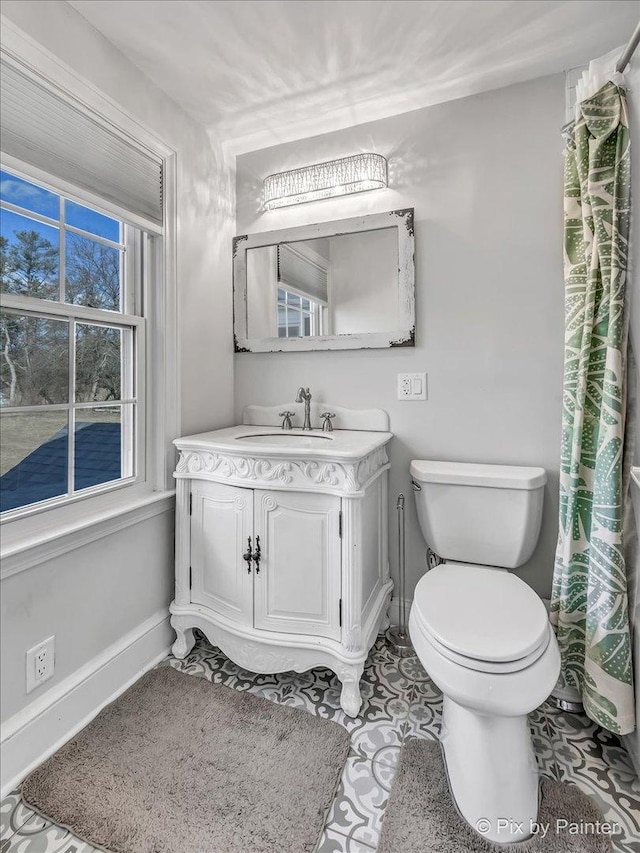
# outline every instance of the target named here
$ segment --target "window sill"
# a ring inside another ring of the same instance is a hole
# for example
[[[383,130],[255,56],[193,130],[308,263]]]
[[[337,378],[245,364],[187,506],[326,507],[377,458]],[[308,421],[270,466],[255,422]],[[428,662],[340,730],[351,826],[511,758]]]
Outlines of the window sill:
[[[51,513],[49,518],[41,514],[27,519],[18,519],[3,525],[2,534],[0,580],[4,579],[106,536],[159,514],[173,510],[175,494],[173,490],[155,492],[138,490],[124,497],[121,491],[87,500]]]

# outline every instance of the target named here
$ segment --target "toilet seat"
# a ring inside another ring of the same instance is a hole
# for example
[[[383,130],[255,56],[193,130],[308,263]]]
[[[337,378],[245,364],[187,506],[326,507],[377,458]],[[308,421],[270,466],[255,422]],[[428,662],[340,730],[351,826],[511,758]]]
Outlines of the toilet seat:
[[[516,576],[504,570],[461,563],[447,563],[434,568],[421,579],[416,588],[413,605],[414,628],[419,628],[431,646],[444,657],[463,667],[481,672],[502,673],[517,672],[533,664],[547,650],[552,632],[544,604],[534,591]]]
[[[487,661],[456,653],[439,642],[430,632],[418,613],[416,614],[418,626],[429,642],[441,655],[462,667],[480,672],[502,674],[517,672],[526,668],[534,663],[544,654],[551,640],[552,630],[550,624],[545,636],[538,647],[532,652],[524,657],[509,661],[495,662]]]

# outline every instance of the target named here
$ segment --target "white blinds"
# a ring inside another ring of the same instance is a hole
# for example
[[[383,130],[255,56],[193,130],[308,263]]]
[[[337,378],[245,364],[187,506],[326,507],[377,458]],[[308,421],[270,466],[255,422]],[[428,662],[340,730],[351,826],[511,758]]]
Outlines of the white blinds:
[[[162,159],[150,153],[146,153],[88,115],[80,106],[76,107],[7,63],[1,62],[0,89],[1,105],[0,146],[3,152],[114,203],[132,213],[162,224]]]
[[[286,244],[279,244],[278,249],[278,281],[308,296],[314,300],[326,303],[328,299],[327,286],[327,270],[312,261]]]

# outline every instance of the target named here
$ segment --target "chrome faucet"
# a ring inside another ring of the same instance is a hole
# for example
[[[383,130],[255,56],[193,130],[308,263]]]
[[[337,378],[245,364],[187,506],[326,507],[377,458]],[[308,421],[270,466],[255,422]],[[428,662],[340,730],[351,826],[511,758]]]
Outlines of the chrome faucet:
[[[304,423],[302,429],[309,431],[312,429],[310,421],[310,407],[312,396],[308,388],[300,387],[298,390],[295,402],[299,403],[304,402],[305,406],[305,410]]]

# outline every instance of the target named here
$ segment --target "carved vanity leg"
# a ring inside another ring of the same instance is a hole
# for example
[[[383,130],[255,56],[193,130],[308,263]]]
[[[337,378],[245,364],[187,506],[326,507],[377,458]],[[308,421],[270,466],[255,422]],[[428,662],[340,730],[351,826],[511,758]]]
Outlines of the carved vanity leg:
[[[192,628],[184,629],[176,625],[172,625],[177,634],[177,638],[172,647],[172,653],[176,658],[181,659],[185,658],[193,647],[195,643],[195,638]]]
[[[340,700],[341,707],[347,715],[353,718],[357,717],[362,703],[362,701],[359,684],[364,668],[364,664],[346,666],[342,667],[339,676],[342,684],[342,688]]]

